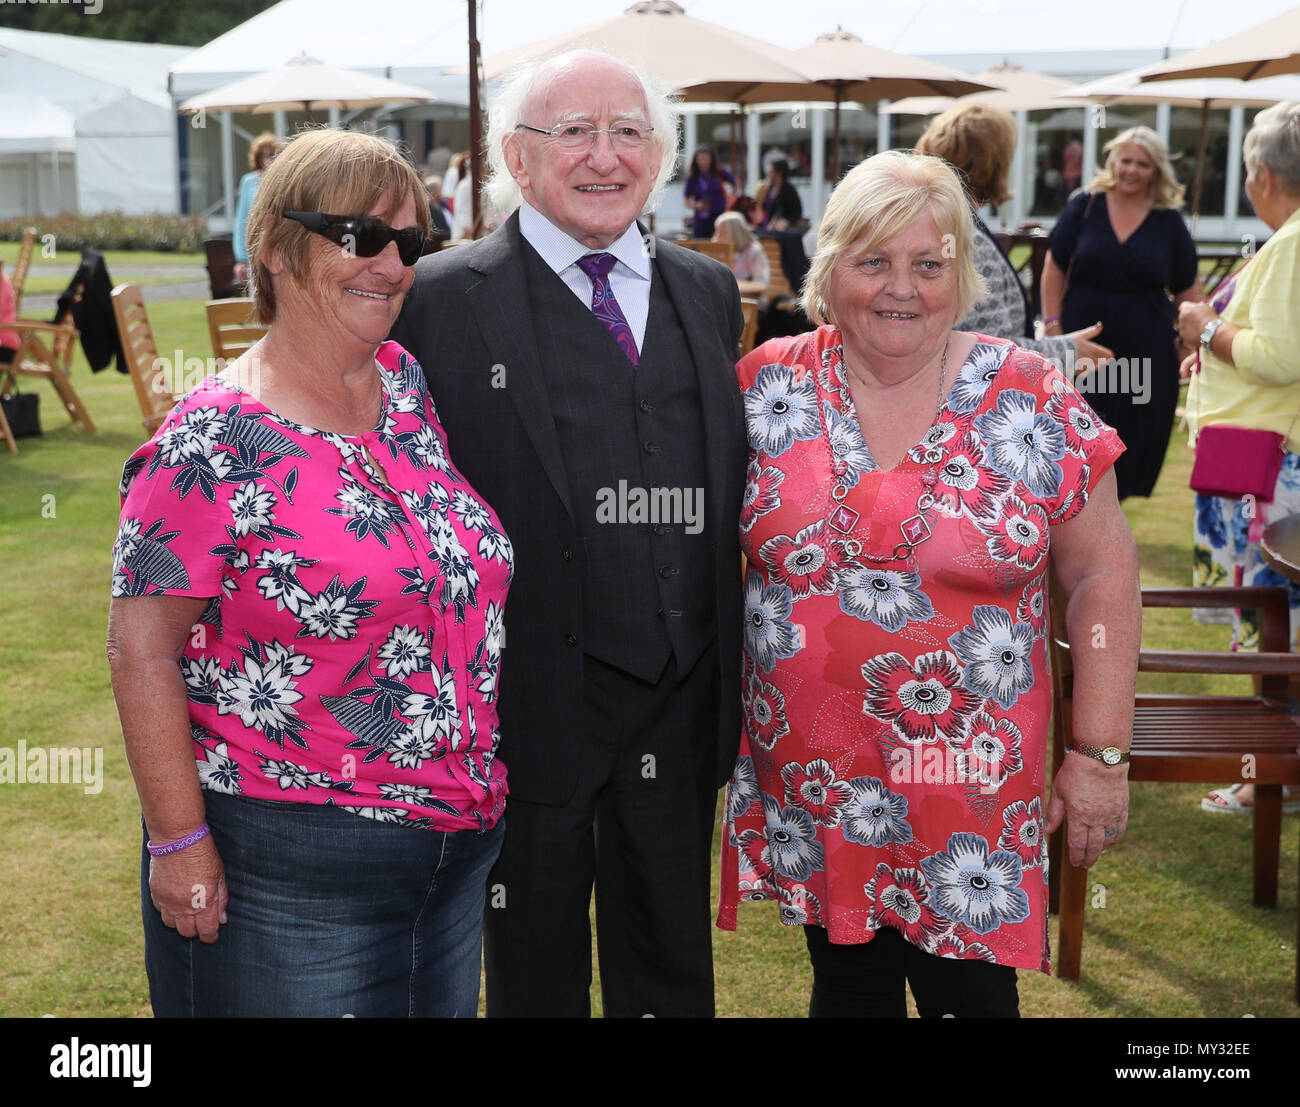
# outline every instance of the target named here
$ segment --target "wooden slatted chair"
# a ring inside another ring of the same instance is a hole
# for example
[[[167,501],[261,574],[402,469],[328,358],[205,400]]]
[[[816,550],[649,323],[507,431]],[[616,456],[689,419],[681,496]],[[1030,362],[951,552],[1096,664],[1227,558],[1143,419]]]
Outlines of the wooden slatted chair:
[[[112,296],[119,332],[130,375],[143,416],[142,423],[147,433],[151,436],[164,421],[176,403],[177,397],[172,393],[167,364],[158,357],[156,341],[149,322],[140,287],[134,284],[120,284],[113,289]]]
[[[52,323],[18,317],[3,326],[20,334],[20,344],[11,362],[0,370],[0,392],[8,393],[16,388],[18,375],[47,380],[55,390],[69,416],[93,434],[95,425],[70,380],[70,365],[80,333],[73,322],[72,304],[79,302],[85,289],[78,281],[71,301]],[[15,290],[16,314],[21,300],[21,289],[25,283],[36,236],[35,229],[29,228],[24,231],[18,260],[11,283]]]
[[[30,267],[38,231],[32,227],[24,228],[21,236],[19,250],[10,280],[15,296],[14,312],[16,316],[21,316],[22,300],[26,281]]]
[[[776,239],[765,237],[759,237],[760,241],[769,261],[770,275],[767,296],[769,300],[781,295],[792,296],[796,295],[784,273],[780,243]]]
[[[267,331],[267,325],[256,321],[252,315],[253,300],[246,298],[227,298],[208,301],[206,305],[207,318],[214,356],[228,360],[237,358],[259,340]]]
[[[744,319],[744,325],[739,344],[739,356],[743,357],[753,349],[757,332],[759,320],[759,303],[757,299],[742,298],[742,308]]]
[[[1258,694],[1252,696],[1137,694],[1129,780],[1188,783],[1241,779],[1249,757],[1255,783],[1253,901],[1256,907],[1276,907],[1280,850],[1282,786],[1300,784],[1300,707],[1287,700],[1288,678],[1300,675],[1300,655],[1289,652],[1289,611],[1287,590],[1279,587],[1143,588],[1142,606],[1168,608],[1252,608],[1259,614],[1261,652],[1141,650],[1139,672],[1247,675],[1258,678]],[[1063,826],[1049,841],[1053,907],[1059,907],[1058,977],[1079,978],[1088,871],[1068,864]],[[1064,616],[1064,598],[1053,579],[1049,644],[1054,672],[1053,762],[1059,768],[1071,739],[1073,676]],[[1300,932],[1298,928],[1295,997],[1300,1004]]]
[[[734,259],[734,246],[729,242],[715,242],[709,239],[693,238],[683,241],[681,245],[715,259],[730,269]]]

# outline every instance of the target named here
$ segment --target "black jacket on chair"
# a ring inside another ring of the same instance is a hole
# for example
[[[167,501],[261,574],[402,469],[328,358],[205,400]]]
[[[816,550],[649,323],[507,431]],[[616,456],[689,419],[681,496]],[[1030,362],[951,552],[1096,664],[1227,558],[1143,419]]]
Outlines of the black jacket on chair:
[[[128,372],[116,322],[111,295],[112,286],[103,257],[96,249],[88,247],[82,253],[82,260],[72,280],[58,301],[56,321],[69,309],[80,336],[82,347],[92,371],[99,372],[115,357],[117,371],[124,374]]]
[[[447,432],[451,460],[498,513],[515,549],[516,570],[506,608],[500,703],[501,755],[509,770],[511,795],[523,801],[553,805],[567,803],[577,784],[575,713],[582,701],[584,598],[574,552],[581,549],[566,468],[539,354],[527,279],[529,251],[515,216],[487,238],[418,261],[414,283],[391,336],[421,360],[440,419]],[[720,697],[714,780],[721,787],[733,770],[740,733],[742,601],[737,521],[745,479],[746,445],[742,403],[734,371],[736,342],[742,326],[738,289],[730,272],[711,259],[655,238],[655,277],[662,280],[687,340],[698,387],[705,456],[708,539],[715,551],[712,603],[716,611]]]

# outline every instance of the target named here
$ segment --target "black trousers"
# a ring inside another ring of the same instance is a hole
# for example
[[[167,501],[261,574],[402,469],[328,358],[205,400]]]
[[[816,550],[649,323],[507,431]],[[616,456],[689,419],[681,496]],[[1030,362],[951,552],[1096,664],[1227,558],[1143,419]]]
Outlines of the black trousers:
[[[805,933],[813,968],[814,981],[809,1013],[811,1018],[906,1018],[906,987],[909,983],[922,1018],[957,1017],[1019,1018],[1016,969],[984,961],[937,957],[916,947],[890,926],[880,928],[871,942],[854,945],[832,945],[823,927],[805,926]]]
[[[716,793],[713,781],[719,698],[716,642],[683,677],[672,660],[658,683],[648,684],[589,657],[585,658],[584,699],[574,710],[574,726],[581,726],[579,782],[571,802],[561,807],[507,800],[507,830],[502,853],[489,878],[485,919],[486,996],[488,1017],[589,1017],[592,972],[589,909],[595,885],[598,951],[604,1014],[611,1017],[712,1017],[714,1009],[710,898],[710,864]]]

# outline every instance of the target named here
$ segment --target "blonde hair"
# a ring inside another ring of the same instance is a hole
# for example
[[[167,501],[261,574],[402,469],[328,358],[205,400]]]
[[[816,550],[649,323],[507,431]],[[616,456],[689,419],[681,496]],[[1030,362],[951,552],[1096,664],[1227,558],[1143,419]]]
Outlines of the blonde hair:
[[[1247,171],[1253,175],[1261,163],[1277,176],[1285,192],[1293,196],[1300,195],[1300,101],[1282,101],[1258,113],[1243,142],[1243,156]]]
[[[284,142],[271,132],[264,132],[256,137],[252,142],[249,149],[248,160],[250,170],[259,171],[283,150]]]
[[[739,212],[729,211],[719,215],[715,222],[715,233],[721,232],[723,241],[729,242],[738,253],[748,249],[755,239],[751,231],[747,220]]]
[[[1088,190],[1100,189],[1108,191],[1116,185],[1114,173],[1123,146],[1132,143],[1142,148],[1154,163],[1156,171],[1149,186],[1153,207],[1157,209],[1181,209],[1186,189],[1178,182],[1165,144],[1154,130],[1145,126],[1136,126],[1123,131],[1105,145],[1106,163],[1088,185]]]
[[[1011,197],[1007,184],[1016,146],[1016,121],[1010,112],[987,104],[971,103],[955,106],[934,118],[916,145],[916,153],[941,157],[955,168],[961,176],[976,206],[987,204],[1001,205]]]
[[[382,217],[390,220],[408,198],[414,202],[417,226],[427,234],[430,229],[427,192],[412,166],[393,143],[371,134],[322,128],[303,132],[293,138],[265,171],[248,220],[248,253],[255,315],[260,322],[272,323],[276,313],[275,295],[270,274],[262,259],[268,249],[281,255],[293,279],[301,284],[307,267],[312,233],[295,221],[282,218],[284,211],[315,211],[339,215],[367,214],[385,197],[391,200]]]
[[[817,324],[835,323],[827,306],[832,273],[846,252],[867,253],[894,238],[928,212],[943,235],[951,237],[957,277],[953,324],[967,315],[972,305],[985,294],[984,283],[974,263],[972,214],[964,190],[953,169],[939,157],[889,150],[864,160],[843,177],[831,195],[820,227],[817,250],[804,284],[801,305],[809,318]]]

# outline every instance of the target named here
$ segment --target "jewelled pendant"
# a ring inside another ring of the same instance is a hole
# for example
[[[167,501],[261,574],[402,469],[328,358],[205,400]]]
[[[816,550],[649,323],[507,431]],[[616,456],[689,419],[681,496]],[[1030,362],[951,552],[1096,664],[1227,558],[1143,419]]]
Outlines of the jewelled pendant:
[[[912,547],[918,545],[930,537],[932,532],[927,522],[922,515],[918,514],[903,521],[900,525],[900,530],[906,542]]]
[[[859,520],[860,514],[848,506],[841,504],[831,514],[828,518],[829,525],[841,534],[850,534]]]

